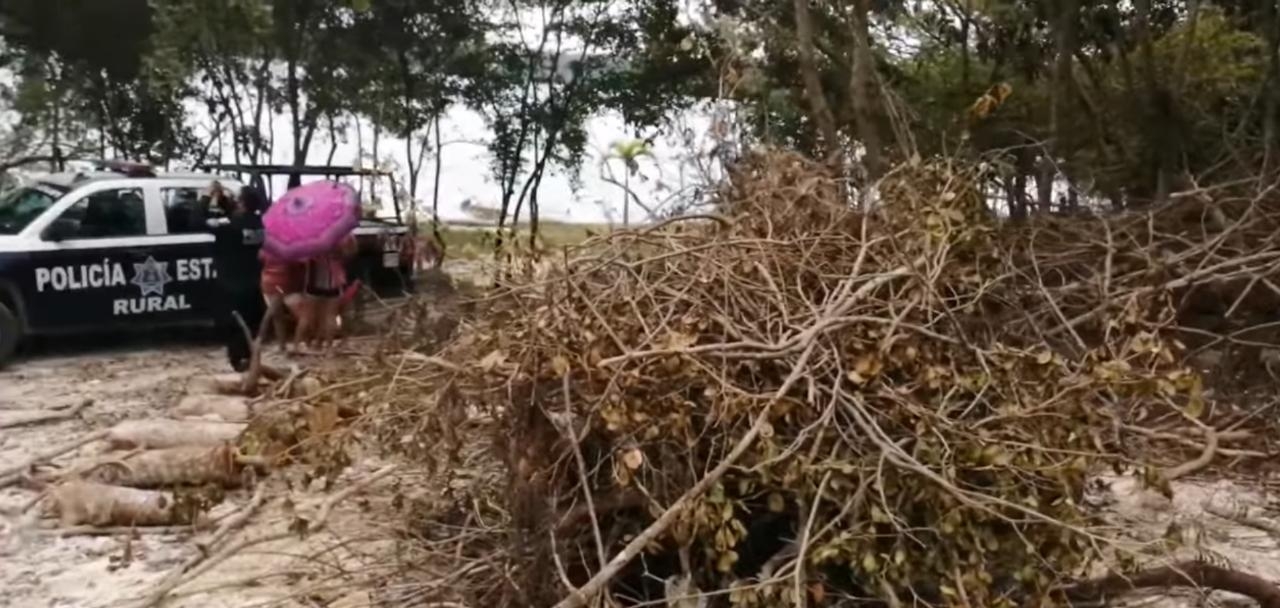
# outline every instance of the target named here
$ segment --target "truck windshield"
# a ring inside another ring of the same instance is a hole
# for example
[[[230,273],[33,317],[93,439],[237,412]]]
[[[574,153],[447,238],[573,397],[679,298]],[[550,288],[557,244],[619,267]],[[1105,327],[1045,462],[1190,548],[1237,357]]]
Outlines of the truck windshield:
[[[14,188],[0,193],[0,235],[10,235],[17,234],[54,204],[61,193],[50,187],[41,185]]]

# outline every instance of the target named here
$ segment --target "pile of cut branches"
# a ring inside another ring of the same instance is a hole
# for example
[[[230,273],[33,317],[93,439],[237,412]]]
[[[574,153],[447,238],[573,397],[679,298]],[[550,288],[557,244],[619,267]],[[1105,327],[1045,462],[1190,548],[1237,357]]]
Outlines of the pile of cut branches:
[[[1191,221],[1183,210],[1117,216],[1056,218],[1027,225],[1002,226],[984,210],[977,169],[945,162],[906,164],[881,180],[876,210],[860,214],[847,203],[844,186],[821,167],[788,153],[766,153],[744,160],[720,193],[722,215],[694,217],[603,236],[505,286],[441,353],[412,358],[413,384],[434,388],[430,399],[413,390],[383,420],[389,445],[440,464],[458,452],[457,425],[481,412],[494,422],[493,450],[507,474],[499,497],[512,529],[501,568],[475,569],[473,584],[451,587],[474,605],[583,605],[604,593],[622,605],[715,591],[740,606],[833,605],[845,598],[874,598],[891,605],[1035,606],[1115,551],[1138,551],[1098,532],[1083,502],[1087,475],[1105,466],[1136,468],[1157,488],[1211,464],[1222,442],[1247,438],[1248,432],[1218,433],[1238,415],[1207,400],[1200,375],[1182,364],[1183,346],[1175,340],[1181,302],[1212,279],[1248,296],[1280,262],[1263,199],[1215,207],[1216,229]],[[1171,460],[1149,467],[1134,440],[1166,440]],[[401,356],[394,377],[408,375]]]

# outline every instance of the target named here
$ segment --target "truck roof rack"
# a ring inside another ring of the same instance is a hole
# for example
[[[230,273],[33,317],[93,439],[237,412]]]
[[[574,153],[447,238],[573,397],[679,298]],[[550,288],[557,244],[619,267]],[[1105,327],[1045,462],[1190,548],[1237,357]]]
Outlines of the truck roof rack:
[[[113,159],[84,159],[80,162],[86,162],[90,164],[95,171],[111,172],[121,174],[127,177],[156,177],[156,173],[153,166],[149,164],[138,162]]]
[[[196,166],[197,170],[208,171],[240,172],[253,174],[288,175],[356,176],[381,177],[392,177],[393,173],[385,170],[328,165],[283,165],[219,163],[204,163]]]
[[[263,192],[268,192],[266,180],[277,175],[289,176],[289,188],[298,185],[300,176],[322,176],[327,178],[348,177],[375,178],[386,178],[390,180],[393,192],[392,201],[397,222],[402,220],[402,212],[399,199],[394,194],[396,187],[394,172],[379,169],[329,165],[287,165],[265,164],[223,163],[202,163],[195,166],[195,170],[213,173],[221,172],[245,174],[249,176],[249,184]]]

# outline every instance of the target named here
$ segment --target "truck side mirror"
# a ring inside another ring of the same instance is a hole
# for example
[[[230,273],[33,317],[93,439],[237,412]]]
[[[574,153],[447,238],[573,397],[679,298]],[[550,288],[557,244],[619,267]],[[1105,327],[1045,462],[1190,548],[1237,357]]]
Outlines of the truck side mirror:
[[[43,240],[54,242],[58,242],[72,237],[76,234],[78,227],[76,223],[72,220],[61,218],[57,218],[52,222],[42,231],[41,236]]]

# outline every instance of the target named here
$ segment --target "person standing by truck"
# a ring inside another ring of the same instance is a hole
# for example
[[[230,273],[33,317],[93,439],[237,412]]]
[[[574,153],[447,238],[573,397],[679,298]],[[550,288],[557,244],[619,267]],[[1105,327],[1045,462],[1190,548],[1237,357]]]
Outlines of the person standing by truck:
[[[306,268],[302,263],[283,261],[271,256],[264,250],[260,251],[261,271],[260,289],[268,309],[275,307],[278,311],[273,317],[272,322],[273,336],[282,352],[288,353],[293,350],[288,317],[291,316],[300,322],[306,313],[304,297],[302,293],[303,277]]]
[[[261,269],[258,253],[264,238],[261,211],[265,206],[264,196],[253,187],[241,188],[238,198],[221,197],[217,201],[230,220],[215,229],[214,261],[221,300],[217,323],[219,333],[226,345],[228,359],[234,371],[243,372],[249,368],[252,351],[251,341],[258,331],[266,311],[266,304],[259,286]],[[236,314],[248,329],[248,336],[237,319]]]
[[[337,330],[337,317],[339,313],[344,289],[347,283],[345,267],[347,259],[355,253],[356,245],[354,237],[348,234],[331,250],[305,261],[304,291],[305,295],[304,315],[299,320],[297,335],[299,342],[310,346],[314,352],[321,352],[332,346]]]

